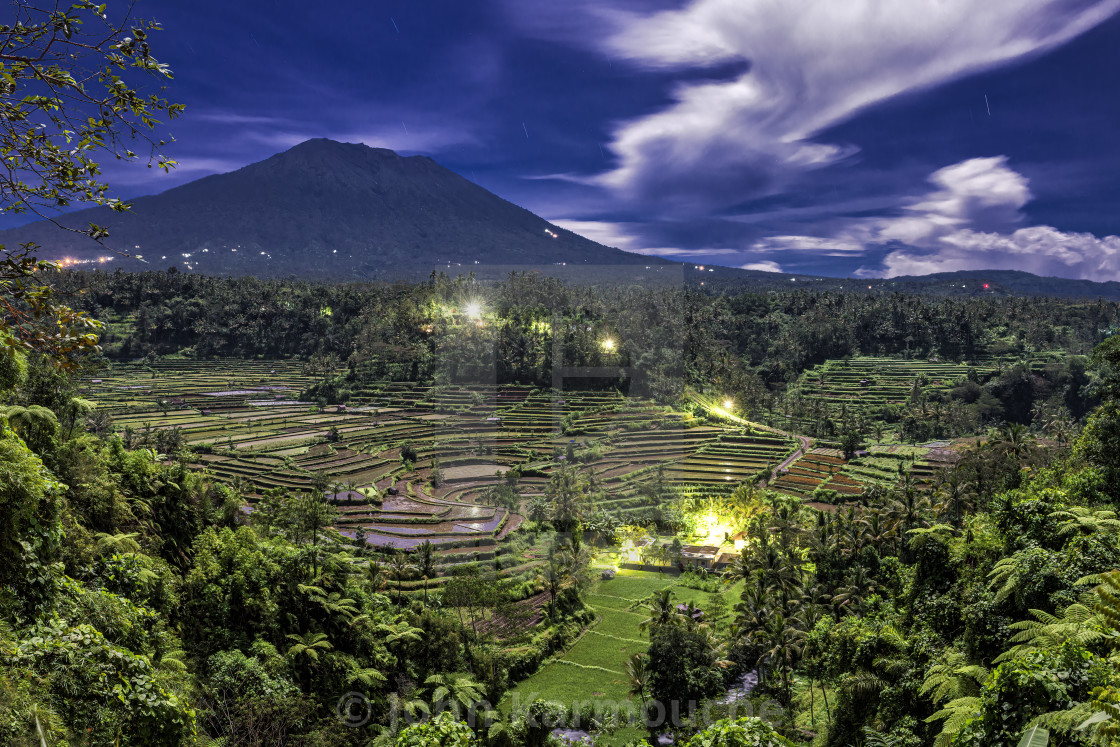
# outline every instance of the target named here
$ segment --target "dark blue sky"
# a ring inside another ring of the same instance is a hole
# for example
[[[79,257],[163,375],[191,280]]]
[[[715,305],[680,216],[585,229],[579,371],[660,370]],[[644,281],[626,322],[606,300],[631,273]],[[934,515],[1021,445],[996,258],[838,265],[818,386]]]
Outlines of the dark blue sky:
[[[719,264],[836,275],[892,275],[959,269],[1005,267],[1071,277],[1120,280],[1120,144],[1117,140],[1120,0],[699,0],[519,0],[330,2],[140,0],[136,12],[165,24],[153,46],[177,74],[168,94],[189,108],[171,128],[179,170],[169,178],[141,169],[109,172],[127,195],[143,194],[256,161],[313,136],[423,153],[500,195],[568,228],[619,248]]]

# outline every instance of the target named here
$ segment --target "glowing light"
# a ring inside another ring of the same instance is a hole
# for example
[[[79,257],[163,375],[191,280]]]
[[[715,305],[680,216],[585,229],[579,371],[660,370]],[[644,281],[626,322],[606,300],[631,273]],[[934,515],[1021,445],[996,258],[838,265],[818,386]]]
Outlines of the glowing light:
[[[725,399],[723,402],[723,408],[727,410],[731,410],[734,406],[734,402],[730,399]]]
[[[985,288],[983,289],[988,289],[990,288],[989,284],[985,283],[983,287]]]
[[[467,303],[464,309],[464,313],[468,316],[476,319],[480,317],[482,312],[482,308],[480,303],[475,301]]]
[[[615,349],[616,343],[613,339],[607,338],[602,341],[601,345],[604,351],[611,352]]]

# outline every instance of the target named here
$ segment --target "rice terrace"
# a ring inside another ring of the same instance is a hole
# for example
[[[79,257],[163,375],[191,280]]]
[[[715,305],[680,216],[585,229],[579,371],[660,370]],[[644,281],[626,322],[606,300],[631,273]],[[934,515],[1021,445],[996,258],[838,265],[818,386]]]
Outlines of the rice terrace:
[[[1115,85],[1101,72],[1120,67],[1120,0],[840,2],[739,0],[362,3],[9,2],[0,24],[0,747],[1120,747],[1120,158]]]
[[[693,498],[729,493],[740,484],[781,467],[771,486],[789,495],[809,498],[818,487],[857,497],[866,486],[897,479],[899,463],[927,477],[937,463],[922,459],[934,449],[873,444],[862,457],[846,461],[837,448],[806,448],[800,439],[760,424],[737,424],[719,416],[680,412],[606,391],[540,391],[524,387],[460,388],[388,383],[361,393],[344,407],[299,400],[300,391],[315,381],[299,362],[222,360],[122,364],[89,383],[87,394],[128,438],[142,438],[144,431],[176,431],[196,453],[197,464],[216,476],[251,484],[255,496],[270,488],[310,492],[318,480],[340,512],[335,526],[350,539],[360,530],[369,546],[410,550],[426,540],[437,546],[443,563],[472,557],[464,548],[495,548],[524,521],[525,504],[539,496],[552,471],[567,458],[582,463],[606,495],[594,506],[621,519],[646,515],[651,502],[641,489],[659,478],[667,486],[691,486],[684,494]],[[486,493],[514,466],[521,474],[522,504],[514,507],[486,505]]]
[[[870,444],[845,458],[839,442],[789,433],[735,416],[733,403],[694,396],[690,407],[679,411],[608,390],[554,391],[515,386],[461,387],[382,382],[360,391],[342,406],[300,398],[319,378],[298,360],[165,360],[118,364],[87,383],[86,394],[128,442],[147,443],[146,433],[171,432],[193,451],[196,467],[243,488],[251,510],[269,491],[322,492],[337,511],[333,523],[343,541],[367,545],[371,552],[415,552],[425,542],[433,548],[432,577],[389,579],[389,593],[429,597],[464,564],[490,563],[503,577],[539,590],[547,570],[547,545],[518,529],[543,517],[539,502],[554,471],[577,464],[585,471],[597,497],[592,511],[631,531],[621,545],[601,547],[597,567],[614,569],[585,600],[595,617],[577,644],[524,683],[511,697],[534,691],[564,703],[587,694],[585,680],[600,681],[591,694],[626,702],[625,661],[649,645],[641,640],[642,602],[653,592],[671,587],[678,602],[708,606],[718,595],[731,608],[743,585],[714,585],[706,593],[674,580],[678,565],[706,572],[729,569],[742,546],[721,517],[725,501],[743,484],[759,484],[829,511],[873,486],[890,486],[905,472],[924,485],[957,458],[948,442]],[[805,374],[781,423],[797,422],[801,398],[868,414],[920,391],[950,387],[967,378],[969,368],[898,359],[831,361]],[[671,536],[652,536],[638,527],[668,518],[662,502],[671,497],[679,511],[677,550],[670,553]],[[517,500],[500,505],[493,490],[512,474],[517,475]],[[546,595],[540,591],[526,602],[539,611]],[[501,635],[517,632],[484,622],[483,627]],[[880,387],[869,387],[863,377],[874,377]]]

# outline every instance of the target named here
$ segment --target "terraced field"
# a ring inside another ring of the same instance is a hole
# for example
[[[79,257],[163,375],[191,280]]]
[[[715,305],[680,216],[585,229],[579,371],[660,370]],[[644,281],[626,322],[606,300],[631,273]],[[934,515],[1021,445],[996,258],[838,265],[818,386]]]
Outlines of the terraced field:
[[[568,705],[579,703],[612,704],[616,706],[637,705],[629,693],[629,680],[626,670],[630,655],[648,650],[648,635],[638,628],[648,614],[639,603],[657,590],[670,586],[675,603],[690,603],[706,609],[711,598],[710,594],[680,585],[671,577],[643,571],[621,570],[615,578],[601,581],[584,599],[598,618],[574,645],[545,664],[532,676],[522,681],[505,696],[498,708],[506,711],[525,704],[538,697]],[[741,595],[742,581],[725,587],[720,592],[728,603],[734,605]],[[642,735],[636,730],[628,727],[614,736],[609,744],[621,744]]]
[[[850,414],[859,414],[869,420],[878,420],[885,408],[906,403],[916,390],[927,395],[936,390],[947,390],[959,385],[970,377],[982,381],[990,377],[1003,367],[1015,362],[991,359],[961,363],[870,357],[856,357],[849,359],[829,360],[806,371],[789,390],[787,412],[774,419],[774,423],[792,432],[811,432],[815,423],[824,415],[837,416],[845,410]],[[1045,360],[1040,360],[1031,365],[1044,366]]]
[[[522,493],[528,499],[540,494],[550,473],[570,451],[592,472],[606,494],[601,507],[623,517],[648,509],[640,487],[654,478],[659,464],[667,482],[725,491],[784,460],[798,444],[791,438],[737,427],[697,426],[685,415],[651,403],[625,399],[615,391],[540,391],[521,387],[443,388],[388,382],[364,390],[347,407],[323,406],[298,398],[316,380],[296,361],[161,361],[151,366],[123,365],[89,382],[86,395],[112,416],[115,429],[142,435],[148,429],[176,429],[197,452],[197,465],[226,480],[240,481],[252,501],[272,487],[308,492],[316,481],[325,482],[341,513],[336,527],[349,538],[363,534],[371,546],[410,549],[426,540],[436,545],[443,570],[457,562],[498,557],[498,544],[524,520],[517,513],[484,504],[483,493],[498,481],[497,473],[516,465],[523,469]],[[437,463],[444,477],[436,489],[431,486],[432,465]],[[528,559],[509,560],[518,568],[535,563],[530,550]]]
[[[801,444],[779,433],[734,426],[700,425],[683,413],[604,391],[542,391],[521,387],[443,388],[388,382],[363,390],[347,407],[318,405],[299,397],[316,380],[298,361],[222,361],[162,361],[150,366],[122,365],[88,383],[87,395],[112,416],[115,429],[142,437],[147,430],[176,429],[196,452],[196,465],[240,486],[252,503],[268,488],[307,492],[319,481],[340,510],[336,528],[345,536],[381,548],[412,549],[427,540],[435,546],[440,578],[400,584],[410,594],[439,586],[454,564],[473,561],[492,562],[507,575],[531,577],[544,555],[543,547],[510,548],[504,540],[525,520],[518,512],[486,504],[485,494],[501,473],[516,465],[522,470],[521,492],[526,501],[540,495],[553,469],[571,452],[593,475],[604,494],[599,506],[624,520],[650,511],[644,484],[662,478],[692,497],[716,495],[783,463]],[[835,449],[812,448],[770,479],[772,489],[810,501],[818,488],[836,491],[841,499],[858,496],[867,486],[897,482],[900,466],[927,482],[955,456],[945,448],[883,445],[847,463]],[[862,359],[843,375],[827,374],[832,393],[856,392],[850,382],[874,363],[883,391],[870,401],[889,401],[901,395],[903,370],[912,372],[912,361],[893,369],[877,359]],[[932,386],[947,386],[960,371],[950,365],[927,370]],[[431,486],[432,468],[437,462],[443,477],[438,487]]]

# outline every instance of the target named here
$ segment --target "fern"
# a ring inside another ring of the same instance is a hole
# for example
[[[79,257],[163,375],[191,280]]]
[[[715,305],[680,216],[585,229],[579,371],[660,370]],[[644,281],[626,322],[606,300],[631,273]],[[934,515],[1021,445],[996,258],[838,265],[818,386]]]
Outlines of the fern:
[[[935,704],[967,696],[977,696],[983,683],[990,673],[984,666],[968,664],[963,654],[955,651],[948,652],[943,661],[931,666],[927,672],[920,691],[921,695],[929,695]]]
[[[1058,616],[1039,610],[1031,609],[1030,614],[1036,619],[1017,622],[1009,627],[1018,632],[1010,638],[1011,643],[1019,644],[1005,652],[995,659],[996,664],[1017,657],[1024,653],[1035,650],[1053,650],[1069,640],[1085,646],[1094,643],[1105,637],[1103,622],[1097,610],[1082,603],[1074,603],[1068,607]]]
[[[1000,585],[994,597],[995,603],[1000,603],[1004,601],[1014,593],[1018,579],[1018,569],[1020,565],[1020,559],[1017,553],[997,562],[988,576],[992,586]]]
[[[935,741],[935,747],[946,747],[951,744],[954,737],[971,721],[979,715],[980,707],[980,699],[974,696],[958,697],[949,702],[941,709],[926,719],[927,724],[940,720],[944,721],[942,728]]]
[[[1064,640],[1103,641],[1114,650],[1108,660],[1115,671],[1110,683],[1093,691],[1091,703],[1075,703],[1065,710],[1044,714],[1033,721],[1032,726],[1036,731],[1045,726],[1057,732],[1070,734],[1080,731],[1084,740],[1100,747],[1113,747],[1120,735],[1120,689],[1115,683],[1120,682],[1120,659],[1115,654],[1120,645],[1120,572],[1115,570],[1082,579],[1079,583],[1096,583],[1093,593],[1096,598],[1091,609],[1082,605],[1071,605],[1061,619],[1034,611],[1038,625],[1021,627],[1021,634],[1030,636],[1026,645],[1032,645],[1041,637],[1045,643],[1051,643],[1065,635]],[[1021,744],[1034,745],[1027,741],[1028,733]],[[1038,745],[1046,745],[1041,740]]]

